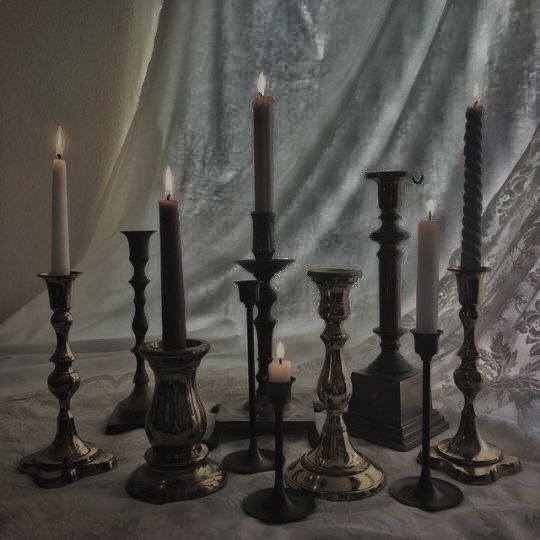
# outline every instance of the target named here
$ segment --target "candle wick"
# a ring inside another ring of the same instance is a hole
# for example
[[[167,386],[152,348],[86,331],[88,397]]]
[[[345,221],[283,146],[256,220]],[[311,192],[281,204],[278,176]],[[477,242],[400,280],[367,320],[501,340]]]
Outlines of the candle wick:
[[[432,213],[430,210],[428,213],[428,219],[431,220],[432,220]]]
[[[171,196],[171,195],[169,192],[166,197],[166,200],[170,200]]]
[[[479,104],[478,100],[477,102],[476,100],[473,105],[473,107],[474,107],[476,108]]]
[[[281,366],[282,364],[282,358],[279,358],[278,361]]]
[[[62,156],[59,152],[57,155],[57,159],[62,159]]]

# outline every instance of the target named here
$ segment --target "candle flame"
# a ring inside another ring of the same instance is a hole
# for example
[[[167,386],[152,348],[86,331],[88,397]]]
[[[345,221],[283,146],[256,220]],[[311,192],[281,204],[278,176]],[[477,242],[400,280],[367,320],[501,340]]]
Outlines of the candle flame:
[[[475,102],[478,102],[480,99],[481,94],[480,93],[480,88],[478,83],[476,81],[473,88],[473,98]]]
[[[428,214],[430,220],[432,216],[435,212],[436,206],[436,202],[433,200],[430,200],[426,202],[426,207]]]
[[[170,166],[167,166],[164,177],[164,191],[166,198],[170,198],[170,197],[173,193],[174,177],[171,169]]]
[[[276,355],[277,359],[283,359],[285,355],[285,351],[284,344],[281,342],[279,342],[276,348]]]
[[[64,153],[65,145],[64,135],[61,126],[58,126],[56,137],[56,153],[59,157],[60,156]]]
[[[259,93],[263,96],[265,95],[266,79],[263,73],[264,72],[260,72],[258,77],[257,84],[257,89]]]

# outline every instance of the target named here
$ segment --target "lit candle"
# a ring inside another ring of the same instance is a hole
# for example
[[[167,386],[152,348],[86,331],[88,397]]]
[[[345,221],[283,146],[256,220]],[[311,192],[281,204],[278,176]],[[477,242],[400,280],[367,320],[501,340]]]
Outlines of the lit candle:
[[[466,121],[464,154],[465,158],[464,184],[461,259],[461,268],[465,270],[478,270],[481,266],[481,227],[482,205],[482,126],[483,106],[479,103],[480,95],[478,84],[474,85],[474,105],[466,109]]]
[[[283,360],[285,351],[283,343],[279,342],[276,348],[276,360],[274,360],[268,365],[269,381],[275,383],[279,383],[290,382],[291,376],[291,362],[289,361]]]
[[[273,113],[272,115],[273,99],[265,94],[266,81],[263,73],[261,72],[258,79],[257,86],[258,92],[253,103],[254,156],[255,192],[255,212],[273,212],[273,164],[272,149]]]
[[[68,223],[67,177],[66,166],[66,162],[62,157],[64,150],[65,143],[62,129],[59,125],[57,132],[56,143],[56,149],[57,159],[53,160],[52,204],[51,245],[51,273],[55,275],[70,275],[70,270],[69,236]]]
[[[432,218],[435,208],[434,201],[428,201],[428,220],[422,220],[418,224],[417,286],[416,299],[416,331],[420,333],[435,334],[438,330],[438,301],[439,277],[440,231],[440,222]]]
[[[179,220],[178,201],[171,198],[173,191],[173,176],[171,170],[168,166],[165,175],[164,188],[166,199],[159,201],[160,233],[161,277],[162,323],[163,349],[186,349],[186,331],[185,302]]]

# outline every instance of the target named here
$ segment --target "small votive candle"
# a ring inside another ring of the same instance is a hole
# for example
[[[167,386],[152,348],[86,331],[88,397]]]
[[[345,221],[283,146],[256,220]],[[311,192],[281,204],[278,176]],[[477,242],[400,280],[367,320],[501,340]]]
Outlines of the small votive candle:
[[[291,362],[289,361],[283,360],[285,351],[283,343],[279,342],[276,348],[276,359],[271,362],[268,367],[269,377],[269,382],[276,383],[286,383],[290,382],[291,376]]]

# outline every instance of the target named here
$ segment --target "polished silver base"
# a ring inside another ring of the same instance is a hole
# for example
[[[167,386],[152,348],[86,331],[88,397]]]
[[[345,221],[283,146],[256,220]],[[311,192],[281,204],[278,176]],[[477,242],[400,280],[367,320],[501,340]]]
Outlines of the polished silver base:
[[[117,463],[112,453],[92,446],[88,443],[83,443],[88,450],[85,455],[71,462],[66,459],[61,459],[56,451],[57,447],[52,445],[40,451],[22,458],[17,469],[21,472],[30,475],[39,487],[50,488],[60,487],[74,482],[84,477],[98,474],[109,471],[116,467]]]
[[[495,482],[501,477],[518,473],[522,470],[521,462],[518,457],[512,455],[504,454],[497,448],[487,444],[486,452],[479,454],[476,458],[466,459],[454,454],[449,450],[449,446],[453,439],[447,439],[431,447],[429,459],[430,468],[440,471],[466,484],[477,485],[486,485]]]

